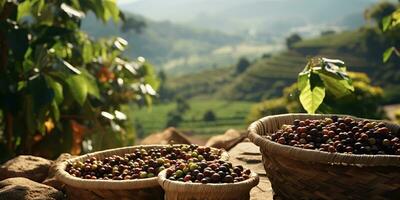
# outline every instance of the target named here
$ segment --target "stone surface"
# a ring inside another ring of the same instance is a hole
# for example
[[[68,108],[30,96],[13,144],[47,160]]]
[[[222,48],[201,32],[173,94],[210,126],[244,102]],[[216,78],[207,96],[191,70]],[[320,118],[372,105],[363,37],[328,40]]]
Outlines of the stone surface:
[[[139,143],[143,145],[158,144],[189,144],[191,143],[188,137],[183,134],[184,133],[179,132],[176,128],[171,127],[166,129],[163,132],[159,133],[152,134],[145,138]]]
[[[46,178],[48,174],[49,168],[53,162],[49,160],[39,157],[32,156],[26,155],[22,155],[8,161],[0,167],[0,180],[15,177],[24,177],[32,180],[38,182],[42,182]]]
[[[38,183],[28,179],[20,177],[15,177],[17,178],[12,178],[6,179],[0,182],[0,199],[5,200],[60,200],[64,199],[64,194],[61,192],[49,186]]]
[[[265,170],[262,161],[262,157],[260,152],[259,147],[250,142],[241,142],[235,146],[228,152],[230,156],[230,160],[233,165],[242,165],[257,173],[260,177],[260,183],[250,191],[251,200],[266,200],[273,199],[273,192],[271,186],[271,184],[266,176]]]
[[[207,146],[218,148],[223,148],[227,150],[231,149],[233,147],[240,142],[246,137],[246,133],[242,133],[237,130],[233,129],[228,129],[223,135],[219,135],[211,137],[207,142],[206,145]]]

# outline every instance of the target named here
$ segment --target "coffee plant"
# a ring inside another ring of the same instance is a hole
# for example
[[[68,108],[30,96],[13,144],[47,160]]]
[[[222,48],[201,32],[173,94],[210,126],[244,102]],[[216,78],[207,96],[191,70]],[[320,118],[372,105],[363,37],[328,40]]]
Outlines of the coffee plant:
[[[87,13],[91,12],[100,20],[104,22],[111,20],[118,22],[123,20],[123,15],[117,7],[115,0],[0,0],[0,117],[1,121],[0,142],[1,157],[0,161],[16,154],[37,154],[42,156],[53,157],[62,152],[81,153],[83,149],[89,151],[131,143],[134,138],[127,125],[128,121],[127,117],[124,113],[127,104],[133,102],[143,105],[151,103],[151,99],[155,96],[158,84],[151,66],[141,57],[133,61],[124,58],[122,54],[127,45],[126,41],[119,37],[95,40],[90,37],[80,29],[81,22]]]
[[[323,58],[312,58],[307,64],[304,70],[299,74],[297,83],[300,94],[299,98],[302,105],[305,110],[309,113],[314,114],[323,102],[325,97],[327,93],[332,96],[338,99],[350,94],[354,91],[354,87],[352,86],[352,82],[347,73],[345,65],[343,61],[339,60]]]

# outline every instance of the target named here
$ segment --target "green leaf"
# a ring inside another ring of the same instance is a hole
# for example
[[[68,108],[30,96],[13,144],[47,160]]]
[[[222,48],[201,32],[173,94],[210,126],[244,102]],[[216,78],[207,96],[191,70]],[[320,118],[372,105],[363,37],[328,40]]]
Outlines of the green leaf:
[[[86,78],[82,75],[70,75],[66,80],[67,85],[68,83],[69,90],[72,96],[79,105],[83,106],[86,100],[88,92],[88,87],[86,83]]]
[[[322,81],[317,74],[310,74],[310,78],[306,85],[303,89],[300,94],[300,101],[302,105],[307,112],[311,114],[314,114],[323,101],[323,100],[325,96],[325,88]],[[311,84],[311,80],[313,80],[312,82]]]
[[[18,5],[18,9],[17,20],[18,22],[22,17],[27,16],[30,14],[31,7],[32,5],[30,0],[27,0],[23,2]]]
[[[319,76],[323,82],[327,90],[335,96],[335,97],[340,98],[347,95],[352,94],[350,93],[354,91],[354,88],[351,83],[351,80],[346,80],[333,77],[329,74],[326,73],[326,71],[325,71],[316,72],[319,74]]]
[[[115,23],[119,21],[119,10],[116,4],[116,1],[114,0],[104,0],[103,3],[104,9],[105,7],[104,16],[105,21],[106,21],[111,17]]]
[[[341,80],[340,81],[332,79],[333,78],[323,75],[322,75],[320,76],[324,83],[327,91],[328,90],[335,98],[340,98],[351,94],[352,92],[353,91],[349,90],[342,85],[348,85],[347,81]],[[353,89],[354,91],[354,88]]]
[[[21,91],[23,89],[27,86],[27,82],[25,81],[19,81],[17,85],[17,91]]]
[[[37,8],[37,15],[40,16],[43,8],[45,4],[45,0],[38,0],[37,5],[38,3]]]
[[[84,63],[89,63],[92,59],[93,51],[92,46],[90,42],[85,42],[83,45],[82,52],[82,56]]]
[[[103,6],[102,0],[86,0],[82,1],[79,1],[81,9],[84,10],[91,10],[95,14],[97,18],[100,18],[103,22],[107,22],[106,21],[103,17],[104,12],[105,8]]]
[[[53,101],[51,105],[51,112],[55,121],[59,121],[60,117],[60,113],[58,105],[59,104],[55,101]]]
[[[390,25],[392,21],[392,16],[390,15],[388,16],[387,16],[382,19],[382,30],[383,32],[387,31],[390,26]]]
[[[6,2],[6,0],[0,0],[0,10],[2,10],[4,5]]]
[[[46,81],[49,86],[54,90],[55,96],[55,101],[57,104],[61,104],[64,98],[63,95],[63,88],[61,84],[57,82],[52,78],[49,76],[45,76]]]
[[[96,80],[89,72],[84,69],[82,69],[82,74],[85,78],[85,83],[87,86],[87,92],[91,95],[92,95],[97,98],[100,99],[100,93],[97,84]]]
[[[394,47],[389,47],[391,48],[386,49],[384,53],[383,54],[383,62],[386,63],[388,61],[392,54],[395,49]]]
[[[149,84],[154,90],[158,90],[160,82],[159,84],[159,82],[154,71],[154,69],[150,64],[146,63],[144,63],[142,67],[144,71],[144,82]]]
[[[298,77],[297,86],[298,84],[298,90],[301,91],[306,87],[309,77],[310,73],[309,71],[304,71],[306,72],[301,72]]]
[[[79,0],[71,0],[72,6],[78,9],[82,9],[81,8]]]

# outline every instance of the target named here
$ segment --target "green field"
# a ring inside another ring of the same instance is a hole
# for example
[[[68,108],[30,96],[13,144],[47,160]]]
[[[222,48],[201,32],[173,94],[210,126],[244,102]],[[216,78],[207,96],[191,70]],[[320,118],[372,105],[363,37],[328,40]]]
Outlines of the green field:
[[[178,127],[179,130],[192,133],[197,136],[202,137],[208,137],[212,135],[224,133],[228,128],[242,129],[246,129],[245,119],[253,102],[235,101],[213,100],[203,100],[197,99],[188,101],[190,108],[183,116],[184,120]],[[167,117],[167,113],[176,108],[176,103],[153,105],[151,109],[147,108],[134,108],[132,114],[135,121],[143,126],[144,137],[145,136],[151,133],[158,132],[166,128]],[[216,120],[212,122],[207,122],[203,120],[203,115],[208,110],[212,110],[216,116]]]

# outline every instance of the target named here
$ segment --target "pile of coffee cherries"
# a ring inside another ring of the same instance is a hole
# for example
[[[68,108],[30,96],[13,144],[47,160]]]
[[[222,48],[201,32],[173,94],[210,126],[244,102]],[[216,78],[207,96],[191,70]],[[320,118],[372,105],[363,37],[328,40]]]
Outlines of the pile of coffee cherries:
[[[178,162],[173,166],[167,169],[166,172],[167,179],[174,181],[178,181],[196,183],[201,183],[205,184],[210,183],[233,183],[243,181],[249,179],[251,172],[249,169],[245,169],[240,165],[233,167],[230,162],[220,160],[208,161],[204,161],[186,163]]]
[[[157,176],[159,172],[178,163],[184,163],[204,161],[211,161],[220,159],[222,151],[209,148],[211,147],[201,147],[193,144],[191,145],[182,145],[172,146],[172,145],[161,148],[153,148],[149,149],[139,148],[132,153],[126,154],[122,156],[117,155],[113,155],[100,160],[93,157],[88,158],[83,162],[79,161],[67,164],[66,171],[73,176],[85,179],[117,180],[124,180],[150,178]]]
[[[391,132],[384,123],[365,120],[357,121],[349,117],[340,118],[340,117],[333,116],[333,117],[320,120],[313,120],[307,119],[303,121],[297,119],[293,121],[293,125],[285,125],[275,133],[272,134],[267,138],[278,143],[306,149],[314,149],[333,153],[337,152],[341,153],[362,154],[377,154],[400,155],[400,134]]]

